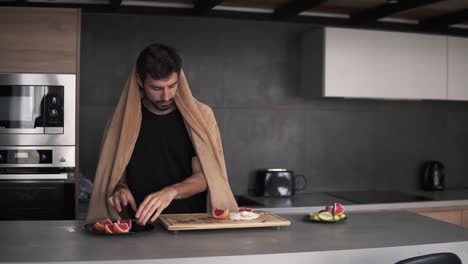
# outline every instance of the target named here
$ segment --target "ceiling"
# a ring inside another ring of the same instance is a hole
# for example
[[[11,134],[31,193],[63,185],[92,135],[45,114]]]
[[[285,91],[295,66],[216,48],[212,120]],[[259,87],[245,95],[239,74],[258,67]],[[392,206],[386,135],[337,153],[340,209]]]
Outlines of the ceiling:
[[[378,28],[388,30],[423,32],[464,36],[468,36],[468,0],[315,0],[18,0],[14,1],[0,0],[0,6],[27,6],[50,7],[77,7],[82,8],[83,12],[114,12],[196,16],[213,17],[225,17],[243,19],[282,21],[360,28]]]

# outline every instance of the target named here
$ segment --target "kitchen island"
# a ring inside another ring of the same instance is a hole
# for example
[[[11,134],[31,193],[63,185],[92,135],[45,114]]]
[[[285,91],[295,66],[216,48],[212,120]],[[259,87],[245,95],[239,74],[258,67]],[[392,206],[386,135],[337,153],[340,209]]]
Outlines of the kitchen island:
[[[185,231],[173,233],[162,228],[159,224],[151,231],[138,234],[118,237],[100,236],[88,233],[83,229],[84,221],[4,221],[0,227],[2,238],[0,248],[0,262],[12,262],[35,263],[41,262],[72,263],[85,263],[89,262],[112,263],[119,261],[126,263],[313,263],[393,263],[401,259],[413,256],[437,252],[455,252],[464,262],[468,262],[468,229],[435,220],[409,212],[349,212],[347,220],[339,223],[315,223],[307,221],[303,214],[286,214],[281,216],[291,221],[291,226],[278,229],[273,228]]]

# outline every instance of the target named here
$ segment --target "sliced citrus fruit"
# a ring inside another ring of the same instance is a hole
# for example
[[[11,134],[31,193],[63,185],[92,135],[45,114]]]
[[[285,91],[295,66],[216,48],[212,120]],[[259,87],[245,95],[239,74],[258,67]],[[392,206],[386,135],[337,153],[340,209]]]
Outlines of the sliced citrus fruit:
[[[105,226],[109,224],[112,224],[112,221],[109,219],[106,219],[99,221],[94,224],[94,229],[97,231],[104,232],[105,230]]]
[[[321,212],[323,213],[319,213],[318,216],[321,220],[326,221],[334,221],[334,216],[329,212]]]
[[[318,215],[319,215],[319,212],[312,212],[310,213],[309,214],[309,219],[311,220],[320,221],[320,219]]]
[[[241,212],[247,211],[245,212],[253,212],[253,209],[251,208],[244,207],[240,207],[238,210],[239,214]]]
[[[229,209],[223,209],[215,208],[212,210],[212,214],[214,218],[221,219],[228,219],[230,214],[229,213]]]
[[[108,234],[113,234],[114,232],[114,224],[107,224],[105,227],[105,232]]]
[[[126,223],[129,227],[130,230],[132,226],[132,220],[130,219],[120,219],[122,220],[118,220],[117,223],[121,223],[119,224]]]
[[[130,229],[130,228],[127,223],[114,223],[113,226],[113,233],[128,233]]]
[[[344,206],[338,203],[334,203],[333,210],[333,215],[339,215],[344,213]]]

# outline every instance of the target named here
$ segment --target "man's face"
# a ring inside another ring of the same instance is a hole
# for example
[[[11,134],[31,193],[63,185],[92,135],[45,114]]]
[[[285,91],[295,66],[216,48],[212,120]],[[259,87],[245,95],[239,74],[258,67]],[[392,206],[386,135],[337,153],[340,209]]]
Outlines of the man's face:
[[[178,88],[178,75],[175,71],[168,76],[168,77],[163,79],[157,80],[152,79],[148,74],[143,84],[139,79],[139,84],[143,88],[145,96],[152,104],[156,109],[163,111],[170,109],[174,104],[174,100],[176,92]]]

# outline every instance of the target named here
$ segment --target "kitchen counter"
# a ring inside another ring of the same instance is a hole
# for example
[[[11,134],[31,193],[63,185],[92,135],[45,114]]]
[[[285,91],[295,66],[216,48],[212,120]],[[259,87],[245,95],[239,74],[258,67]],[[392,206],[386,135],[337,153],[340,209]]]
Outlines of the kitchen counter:
[[[261,197],[257,196],[241,195],[237,198],[239,206],[249,207],[266,210],[276,213],[305,213],[322,210],[325,205],[331,205],[336,202],[346,206],[346,211],[350,212],[361,211],[390,210],[401,210],[427,208],[442,207],[468,206],[468,189],[454,189],[456,190],[434,191],[423,191],[409,192],[406,194],[421,196],[429,198],[429,200],[423,201],[412,201],[392,203],[358,203],[333,196],[326,192],[304,193],[299,193],[292,197]],[[80,211],[78,219],[86,219],[88,203],[80,203]]]
[[[414,194],[421,195],[430,198],[435,201],[440,201],[461,200],[468,200],[468,189],[464,188],[466,189],[453,189],[442,191],[420,191],[414,192]]]
[[[3,238],[0,243],[0,262],[27,262],[31,263],[44,262],[88,262],[101,261],[107,263],[114,263],[119,260],[128,263],[221,263],[285,263],[334,263],[345,260],[346,263],[393,263],[401,259],[417,255],[448,251],[456,253],[463,261],[468,262],[468,229],[438,221],[409,212],[366,212],[354,213],[350,212],[346,221],[338,223],[315,223],[307,221],[302,214],[281,216],[291,221],[291,226],[278,229],[268,228],[225,230],[181,231],[174,233],[167,231],[158,225],[153,231],[124,237],[107,237],[90,234],[83,230],[83,221],[3,221],[0,230]]]
[[[332,196],[326,193],[317,192],[315,193],[301,194],[297,194],[291,197],[265,197],[242,195],[238,199],[239,206],[251,206],[259,208],[270,208],[293,207],[301,207],[316,206],[327,205],[332,204],[336,202],[345,205],[350,205],[356,203],[349,201]]]
[[[364,211],[387,210],[403,210],[419,208],[449,207],[462,206],[468,206],[468,189],[460,189],[456,190],[448,190],[441,192],[422,192],[424,191],[403,193],[409,197],[414,196],[415,200],[407,199],[404,203],[396,199],[397,202],[388,202],[386,203],[372,202],[369,197],[365,204],[332,195],[326,192],[308,193],[299,193],[292,197],[260,197],[244,195],[239,197],[239,202],[240,206],[249,206],[255,208],[264,209],[276,213],[304,213],[321,210],[326,205],[331,205],[335,202],[345,205],[348,212]],[[378,199],[379,191],[370,191],[376,195],[376,202]],[[427,198],[427,200],[416,199],[420,196]],[[383,196],[389,191],[381,191]]]

